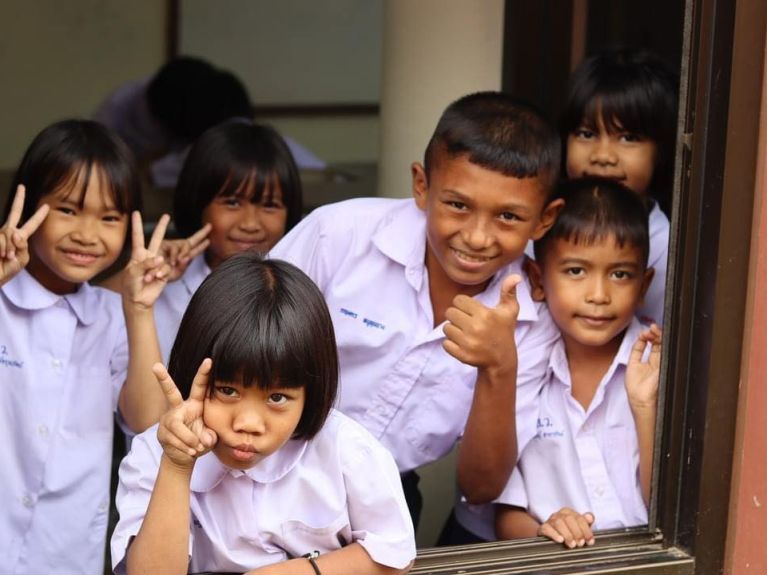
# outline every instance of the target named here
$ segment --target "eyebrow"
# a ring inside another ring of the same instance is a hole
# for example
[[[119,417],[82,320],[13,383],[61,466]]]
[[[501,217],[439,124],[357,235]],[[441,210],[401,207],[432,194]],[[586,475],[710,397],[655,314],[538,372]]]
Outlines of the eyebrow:
[[[529,206],[523,204],[509,203],[505,203],[497,207],[497,211],[520,211],[529,212],[531,211]],[[473,199],[467,196],[463,193],[457,190],[450,188],[444,188],[443,192],[451,194],[464,201],[467,203],[472,203]]]
[[[559,260],[558,264],[561,265],[568,264],[591,265],[593,261],[587,259],[572,257],[566,257]],[[641,267],[639,263],[634,261],[626,260],[628,261],[624,261],[614,262],[610,263],[610,267],[614,268],[619,267],[634,267],[638,268]]]

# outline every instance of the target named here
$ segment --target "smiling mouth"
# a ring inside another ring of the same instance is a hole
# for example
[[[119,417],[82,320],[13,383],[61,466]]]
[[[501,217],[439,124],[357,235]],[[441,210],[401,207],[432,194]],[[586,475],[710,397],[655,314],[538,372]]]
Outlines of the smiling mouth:
[[[588,325],[595,326],[602,326],[611,322],[615,319],[611,316],[596,316],[580,315],[575,316]]]
[[[464,262],[471,264],[482,264],[494,259],[493,257],[473,255],[467,253],[456,249],[455,248],[451,248],[452,251],[458,259]]]
[[[81,265],[88,265],[93,263],[101,256],[94,254],[64,249],[60,250],[68,260],[76,264]]]

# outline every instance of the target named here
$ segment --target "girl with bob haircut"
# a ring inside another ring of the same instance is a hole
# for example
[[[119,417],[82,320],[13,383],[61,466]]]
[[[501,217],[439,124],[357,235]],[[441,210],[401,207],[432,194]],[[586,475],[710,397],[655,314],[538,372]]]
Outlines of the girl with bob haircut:
[[[324,573],[394,574],[406,572],[415,556],[414,532],[393,458],[362,426],[332,408],[337,392],[338,362],[332,321],[321,293],[308,277],[292,265],[279,260],[263,261],[258,254],[250,252],[231,257],[210,274],[193,296],[179,328],[167,372],[159,363],[153,370],[170,406],[158,426],[134,438],[131,453],[122,461],[117,498],[120,519],[111,542],[115,573],[245,572],[257,575],[276,573]]]
[[[206,131],[193,145],[183,167],[174,196],[174,221],[178,233],[187,239],[165,241],[164,252],[172,267],[171,283],[156,307],[163,358],[167,361],[182,316],[193,294],[208,274],[230,256],[248,249],[266,254],[278,240],[300,220],[302,212],[302,195],[298,169],[286,144],[273,128],[240,119],[225,122]]]
[[[15,176],[0,233],[0,379],[3,391],[0,403],[0,433],[9,440],[0,467],[0,482],[4,487],[0,504],[5,511],[0,518],[0,555],[8,572],[101,573],[109,504],[109,486],[114,412],[116,408],[129,429],[138,433],[157,422],[165,409],[165,398],[152,382],[152,366],[160,357],[156,338],[152,306],[163,287],[168,270],[158,252],[169,217],[164,216],[145,249],[141,218],[135,210],[140,206],[139,186],[130,151],[116,136],[95,121],[68,120],[52,124],[37,135],[26,152]],[[115,263],[124,251],[130,251],[130,260],[121,279],[121,297],[88,283]],[[126,250],[128,233],[132,236],[132,250]]]
[[[617,181],[641,197],[646,205],[649,216],[650,245],[649,266],[655,269],[655,278],[637,315],[646,322],[662,324],[669,235],[669,219],[673,181],[673,168],[677,121],[678,77],[662,59],[646,50],[614,49],[598,53],[584,60],[572,75],[566,106],[560,121],[560,132],[565,144],[566,172],[569,178],[596,176]]]

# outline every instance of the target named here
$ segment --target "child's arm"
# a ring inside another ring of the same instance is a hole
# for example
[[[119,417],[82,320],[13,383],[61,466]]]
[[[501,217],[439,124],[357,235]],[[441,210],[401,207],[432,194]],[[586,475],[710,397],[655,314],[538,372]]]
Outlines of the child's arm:
[[[322,575],[394,575],[405,574],[409,571],[412,564],[403,569],[398,569],[382,565],[373,561],[363,547],[358,543],[354,543],[343,548],[321,555],[314,560],[319,570]],[[297,558],[291,560],[262,567],[246,573],[245,575],[317,575],[308,558]]]
[[[0,285],[4,284],[17,274],[28,264],[30,256],[29,254],[28,239],[40,226],[48,214],[49,207],[46,203],[40,207],[21,228],[17,228],[22,215],[25,196],[25,189],[24,185],[18,185],[8,218],[4,225],[0,229]]]
[[[565,507],[554,513],[542,524],[525,510],[521,508],[507,505],[496,505],[496,534],[499,539],[511,539],[526,538],[538,536],[546,537],[569,548],[581,547],[585,545],[590,546],[594,544],[595,540],[591,526],[594,522],[594,517],[592,513],[588,512],[581,514],[569,508]]]
[[[156,332],[153,305],[165,286],[168,271],[162,257],[157,255],[169,220],[167,215],[161,216],[148,245],[145,249],[142,221],[139,213],[135,211],[132,215],[132,254],[128,264],[122,273],[122,297],[128,340],[129,358],[127,378],[119,397],[119,406],[122,417],[132,431],[141,432],[157,422],[166,409],[166,401],[152,374],[152,366],[162,360]]]
[[[189,399],[184,402],[178,389],[163,366],[158,363],[154,369],[154,375],[171,409],[161,418],[157,436],[163,448],[163,452],[157,478],[143,522],[126,555],[128,574],[187,574],[189,559],[190,503],[190,482],[196,459],[211,449],[217,441],[215,433],[203,425],[203,410],[211,364],[208,358],[201,365],[194,379]]]
[[[652,469],[657,407],[657,397],[661,356],[661,331],[654,323],[649,329],[642,332],[633,346],[626,371],[625,384],[636,428],[639,448],[639,474],[642,494],[645,504],[649,506],[651,491]],[[651,344],[651,350],[647,362],[641,361],[647,345]]]
[[[495,308],[488,308],[468,296],[457,296],[446,314],[448,322],[444,329],[446,339],[443,345],[446,351],[460,361],[478,368],[472,404],[458,453],[457,474],[458,485],[470,503],[487,503],[496,498],[508,480],[517,458],[516,427],[515,423],[517,363],[515,331],[519,305],[516,299],[516,286],[521,280],[520,276],[514,275],[504,278],[499,303]]]

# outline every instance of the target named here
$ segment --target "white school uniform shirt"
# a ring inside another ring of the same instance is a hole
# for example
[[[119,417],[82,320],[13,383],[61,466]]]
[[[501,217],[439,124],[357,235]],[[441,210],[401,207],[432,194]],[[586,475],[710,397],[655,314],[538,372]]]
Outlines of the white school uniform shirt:
[[[416,555],[414,532],[395,463],[390,455],[363,427],[333,409],[319,433],[310,440],[290,440],[276,452],[246,471],[227,468],[211,451],[197,461],[191,479],[191,513],[189,547],[190,572],[215,571],[242,572],[297,557],[315,550],[326,553],[355,542],[359,543],[376,563],[402,570]],[[135,438],[130,453],[121,463],[117,502],[120,518],[111,542],[113,567],[118,574],[126,572],[124,559],[129,542],[138,532],[144,519],[158,471],[163,450],[157,439],[155,426]]]
[[[310,214],[273,248],[269,257],[290,261],[310,276],[325,296],[334,324],[340,363],[339,409],[363,425],[392,452],[402,473],[434,461],[448,453],[462,434],[471,406],[477,369],[460,362],[443,350],[443,324],[435,328],[426,267],[426,217],[412,199],[362,198],[321,207]],[[523,281],[516,289],[520,308],[515,335],[518,353],[517,400],[517,433],[522,446],[535,434],[536,397],[545,375],[549,349],[559,334],[545,307],[532,301],[528,284]],[[490,308],[498,305],[501,281],[512,272],[525,276],[521,258],[498,272],[484,292],[474,298]]]
[[[155,322],[163,362],[167,367],[172,347],[183,316],[192,297],[203,281],[210,273],[210,269],[205,260],[204,254],[200,254],[190,262],[183,275],[176,281],[167,284],[154,305]]]
[[[654,268],[654,276],[646,294],[642,305],[637,311],[637,315],[643,322],[648,324],[653,322],[662,327],[663,322],[669,240],[670,222],[656,201],[649,215],[649,236],[650,244],[648,260],[648,267]]]
[[[563,507],[569,507],[580,513],[593,512],[595,519],[594,528],[599,530],[628,527],[645,524],[648,520],[647,510],[642,495],[639,474],[639,450],[635,424],[625,388],[625,372],[631,349],[643,327],[635,318],[627,331],[615,359],[600,384],[587,411],[572,396],[570,374],[563,342],[559,341],[553,351],[549,368],[550,378],[541,393],[536,436],[521,453],[519,461],[508,484],[496,502],[524,508],[541,523]]]
[[[0,464],[0,571],[17,575],[47,573],[102,573],[109,504],[109,487],[112,453],[113,416],[122,384],[126,380],[128,357],[127,339],[120,299],[116,294],[83,283],[75,294],[60,296],[49,292],[24,270],[0,289],[0,430],[4,443]]]

